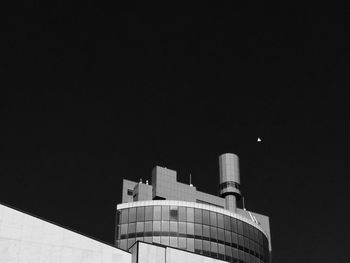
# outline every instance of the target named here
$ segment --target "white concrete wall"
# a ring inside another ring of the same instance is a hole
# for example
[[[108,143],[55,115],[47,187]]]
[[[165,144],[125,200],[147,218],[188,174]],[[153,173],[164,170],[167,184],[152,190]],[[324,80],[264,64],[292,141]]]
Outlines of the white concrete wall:
[[[0,263],[55,263],[117,263],[131,263],[131,254],[100,242],[76,233],[45,221],[10,208],[0,204]]]

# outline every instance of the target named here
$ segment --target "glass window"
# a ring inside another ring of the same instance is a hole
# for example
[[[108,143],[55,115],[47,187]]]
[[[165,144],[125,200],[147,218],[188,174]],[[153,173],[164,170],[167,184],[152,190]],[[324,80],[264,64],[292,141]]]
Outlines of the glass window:
[[[249,239],[246,237],[244,237],[244,247],[246,252],[249,252],[250,246]]]
[[[249,234],[248,238],[252,240],[254,240],[254,230],[256,228],[250,225],[249,226]]]
[[[186,235],[186,223],[184,222],[179,222],[178,225],[178,230],[179,236],[181,236],[185,237]]]
[[[170,237],[170,246],[174,247],[178,247],[178,238],[176,237]]]
[[[255,248],[255,242],[253,240],[249,240],[249,249],[253,252],[250,252],[254,254]]]
[[[210,224],[210,220],[209,211],[205,210],[202,210],[203,218],[203,224],[208,225]]]
[[[194,252],[194,239],[192,238],[187,238],[187,250],[193,252]]]
[[[195,239],[194,246],[195,244],[195,252],[197,253],[201,253],[202,251],[202,240],[200,239]]]
[[[211,254],[213,257],[217,257],[218,250],[217,243],[215,242],[210,242],[211,248]]]
[[[187,234],[189,237],[193,237],[194,233],[194,224],[192,223],[187,223]]]
[[[243,222],[242,225],[243,223],[243,235],[247,237],[249,237],[249,227],[247,223]]]
[[[186,221],[186,207],[179,207],[178,209],[179,221]]]
[[[206,225],[203,225],[203,238],[209,240],[210,238],[210,227]]]
[[[194,208],[187,208],[187,222],[194,222]]]
[[[223,229],[224,227],[224,220],[223,215],[218,213],[217,216],[217,223],[218,227]]]
[[[195,223],[202,224],[202,210],[200,209],[195,208],[195,212],[194,217]]]
[[[169,246],[169,237],[167,236],[161,236],[161,244],[166,245],[164,246]]]
[[[121,225],[120,226],[120,231],[121,239],[124,239],[128,237],[127,235],[128,229],[128,224],[123,224]]]
[[[222,244],[218,244],[218,257],[221,259],[225,259],[225,246]]]
[[[121,211],[121,218],[120,223],[123,224],[128,223],[128,209],[124,209],[122,210]]]
[[[228,245],[232,242],[231,239],[231,232],[227,230],[225,230],[225,241]]]
[[[151,222],[145,222],[144,230],[145,232],[144,236],[152,236],[152,223],[154,222],[149,221]]]
[[[177,236],[178,228],[178,223],[176,222],[170,221],[170,235],[175,236]]]
[[[231,261],[232,255],[232,249],[231,247],[226,245],[225,248],[225,253],[226,257],[224,258],[228,261]]]
[[[137,219],[138,223],[140,221],[144,221],[144,215],[145,217],[144,212],[144,207],[137,207]]]
[[[160,236],[153,236],[153,241],[151,242],[159,244],[161,243],[160,238]]]
[[[231,226],[232,232],[238,233],[237,232],[237,220],[235,218],[231,217]]]
[[[194,233],[196,238],[201,238],[203,234],[202,229],[202,225],[200,224],[195,224],[194,227]]]
[[[162,206],[162,220],[169,220],[169,206]]]
[[[237,244],[238,246],[238,235],[237,234],[232,232],[232,237],[231,235],[232,239],[232,242],[233,244]]]
[[[254,236],[253,240],[256,242],[259,242],[258,235],[258,228],[257,230],[254,226],[253,230],[254,228]]]
[[[153,212],[153,207],[151,206],[146,206],[145,209],[145,221],[150,221],[154,218],[152,218]]]
[[[129,248],[135,243],[136,239],[135,238],[131,238],[131,240],[129,237],[128,242],[128,248]]]
[[[128,228],[128,238],[133,238],[135,237],[136,227],[136,223],[129,223]]]
[[[168,236],[169,234],[169,221],[162,221],[162,235],[165,236],[163,235]]]
[[[122,249],[127,250],[127,239],[122,239],[124,240],[120,240],[120,246],[118,246]]]
[[[263,235],[259,230],[258,234],[259,244],[262,245],[263,243],[263,236],[261,235]]]
[[[244,241],[243,236],[239,235],[238,236],[238,248],[242,250],[244,250]]]
[[[176,206],[171,206],[170,209],[170,220],[174,221],[178,221],[178,207]]]
[[[161,220],[161,206],[154,206],[153,211],[153,220]]]
[[[160,236],[161,226],[161,222],[159,221],[153,221],[153,235],[156,236]]]
[[[225,238],[224,231],[223,229],[218,228],[218,240],[220,243],[224,243],[225,242]]]
[[[238,220],[237,221],[237,233],[241,235],[243,235],[243,226],[242,221]]]
[[[203,240],[203,251],[211,253],[210,252],[210,242],[208,241]],[[208,253],[204,253],[207,255],[208,255]]]
[[[224,215],[224,228],[227,230],[231,231],[231,221],[229,216]]]
[[[178,247],[182,249],[186,249],[186,238],[182,237],[179,237],[178,240]]]
[[[217,220],[216,213],[214,212],[210,212],[210,225],[213,226],[217,226]]]
[[[129,223],[137,222],[136,221],[136,208],[130,208],[129,211]]]
[[[217,239],[217,228],[215,227],[210,227],[210,237],[212,241],[216,241]]]
[[[136,236],[139,237],[143,236],[144,234],[144,222],[137,222],[136,225],[136,234],[137,232]]]
[[[236,248],[232,248],[232,257],[237,260],[238,258],[238,250]]]

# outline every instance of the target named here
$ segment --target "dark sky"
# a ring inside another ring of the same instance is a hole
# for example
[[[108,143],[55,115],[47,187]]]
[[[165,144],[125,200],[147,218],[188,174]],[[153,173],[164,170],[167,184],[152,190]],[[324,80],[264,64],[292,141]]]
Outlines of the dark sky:
[[[270,216],[272,233],[273,262],[348,262],[347,251],[349,242],[348,210],[349,143],[349,97],[347,93],[350,65],[349,8],[342,6],[315,4],[305,2],[271,3],[226,1],[217,5],[201,2],[192,6],[175,3],[161,6],[146,2],[142,5],[121,5],[116,1],[69,1],[60,4],[44,1],[34,5],[28,1],[3,8],[1,37],[0,170],[1,181],[0,202],[9,205],[109,243],[113,243],[116,204],[121,201],[122,178],[136,180],[150,178],[151,169],[158,164],[178,171],[178,180],[188,183],[188,174],[192,173],[194,185],[201,191],[216,194],[218,189],[218,154],[233,152],[240,156],[242,187],[246,197],[246,208]],[[256,142],[258,136],[262,138],[261,144]]]

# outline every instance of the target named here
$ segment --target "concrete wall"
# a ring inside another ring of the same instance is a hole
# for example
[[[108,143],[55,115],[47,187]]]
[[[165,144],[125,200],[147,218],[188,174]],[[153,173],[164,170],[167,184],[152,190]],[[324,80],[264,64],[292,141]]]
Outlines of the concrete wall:
[[[110,263],[131,263],[131,254],[121,250],[87,237],[53,224],[0,204],[0,262],[32,263],[39,263],[43,262],[48,263],[93,263],[97,262]]]

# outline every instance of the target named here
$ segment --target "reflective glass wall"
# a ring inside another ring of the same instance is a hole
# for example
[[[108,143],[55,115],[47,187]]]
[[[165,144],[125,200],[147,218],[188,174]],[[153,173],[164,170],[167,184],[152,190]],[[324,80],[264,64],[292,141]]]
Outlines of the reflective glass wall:
[[[254,263],[269,262],[268,240],[263,233],[256,228],[248,224],[233,217],[210,211],[201,209],[179,206],[145,206],[123,209],[119,210],[117,215],[116,242],[117,246],[122,249],[127,249],[133,245],[136,240],[152,243],[157,243],[186,250],[192,252],[232,262],[241,262]]]

